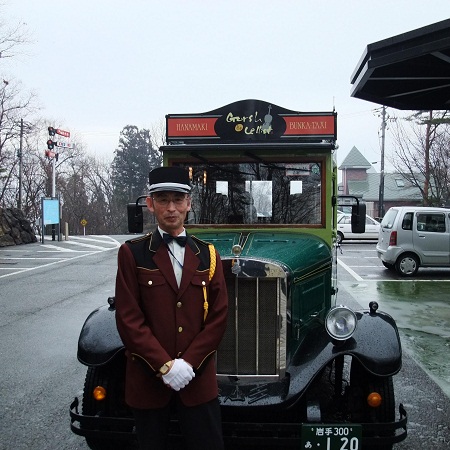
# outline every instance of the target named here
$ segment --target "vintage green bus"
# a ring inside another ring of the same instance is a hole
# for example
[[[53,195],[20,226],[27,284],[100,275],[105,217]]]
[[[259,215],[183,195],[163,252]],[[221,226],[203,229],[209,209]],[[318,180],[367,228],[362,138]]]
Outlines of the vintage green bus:
[[[392,317],[380,311],[376,302],[368,300],[366,309],[355,310],[345,305],[346,299],[338,295],[337,272],[336,214],[338,205],[336,152],[337,116],[335,111],[308,113],[293,111],[260,100],[242,100],[205,113],[166,115],[167,143],[162,148],[164,165],[185,167],[189,172],[192,185],[192,207],[185,224],[188,232],[214,245],[221,256],[229,295],[229,314],[226,334],[217,352],[217,370],[225,440],[230,449],[244,445],[357,450],[363,448],[389,449],[406,437],[406,411],[394,398],[393,377],[401,368],[402,351],[397,327]],[[124,449],[133,435],[133,419],[123,400],[124,352],[114,321],[114,297],[108,304],[94,311],[87,319],[79,338],[78,359],[88,367],[81,411],[77,397],[71,405],[71,427],[75,433],[85,436],[90,447],[97,450]],[[129,227],[131,232],[142,232],[144,195],[129,206]],[[364,231],[365,207],[357,198],[351,199],[354,230]],[[91,393],[99,386],[103,387],[101,400],[97,400]],[[177,428],[174,422],[173,433],[176,439]]]

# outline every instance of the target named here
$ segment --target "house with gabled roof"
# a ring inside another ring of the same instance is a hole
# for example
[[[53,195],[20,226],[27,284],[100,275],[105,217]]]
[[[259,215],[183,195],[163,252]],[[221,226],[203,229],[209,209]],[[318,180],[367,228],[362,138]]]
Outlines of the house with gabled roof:
[[[354,145],[338,169],[342,171],[342,181],[339,185],[339,195],[348,195],[357,197],[366,203],[367,214],[373,217],[378,217],[379,203],[380,173],[376,172],[373,166]],[[419,188],[413,185],[406,174],[385,172],[384,177],[384,194],[383,209],[385,213],[391,206],[418,206],[422,205],[422,195]],[[339,202],[340,205],[351,202],[350,198],[348,201]]]

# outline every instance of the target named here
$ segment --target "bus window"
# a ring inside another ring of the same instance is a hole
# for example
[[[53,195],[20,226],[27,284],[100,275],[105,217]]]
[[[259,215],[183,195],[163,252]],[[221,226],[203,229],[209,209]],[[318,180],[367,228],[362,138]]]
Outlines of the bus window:
[[[181,164],[190,170],[192,185],[192,207],[188,217],[188,223],[195,224],[321,224],[322,184],[322,162],[284,163],[280,162],[272,163],[249,162],[237,163],[209,163]]]

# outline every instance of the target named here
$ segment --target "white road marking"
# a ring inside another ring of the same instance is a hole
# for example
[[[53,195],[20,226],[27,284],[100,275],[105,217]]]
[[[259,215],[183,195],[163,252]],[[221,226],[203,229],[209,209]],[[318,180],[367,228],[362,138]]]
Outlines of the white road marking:
[[[364,281],[362,277],[361,277],[348,266],[339,259],[337,260],[338,264],[343,268],[352,276],[358,281]]]
[[[65,242],[66,244],[73,245],[79,247],[90,248],[95,249],[99,249],[103,250],[106,248],[103,246],[89,244],[81,242],[77,242],[71,241],[70,240]],[[113,248],[117,248],[115,247],[110,247]]]
[[[4,258],[0,258],[0,261],[12,260],[16,261],[27,260],[45,261],[54,260],[50,262],[33,267],[26,268],[20,267],[7,267],[9,268],[0,267],[0,270],[7,270],[12,272],[0,275],[0,279],[8,277],[16,274],[43,268],[91,255],[92,254],[103,252],[116,249],[121,245],[120,242],[115,239],[108,236],[104,236],[104,239],[97,239],[76,237],[75,240],[91,241],[104,243],[107,246],[91,245],[84,242],[79,242],[61,241],[60,244],[66,243],[70,243],[81,248],[88,248],[91,250],[76,250],[59,245],[49,244],[41,244],[41,247],[45,248],[45,250],[37,250],[38,253],[65,253],[65,252],[73,254],[75,256],[47,257],[13,257],[9,256]]]
[[[49,244],[42,244],[42,248],[43,247],[49,250],[38,250],[38,253],[42,253],[59,252],[79,252],[78,250],[74,250],[69,248],[61,247],[55,245]]]

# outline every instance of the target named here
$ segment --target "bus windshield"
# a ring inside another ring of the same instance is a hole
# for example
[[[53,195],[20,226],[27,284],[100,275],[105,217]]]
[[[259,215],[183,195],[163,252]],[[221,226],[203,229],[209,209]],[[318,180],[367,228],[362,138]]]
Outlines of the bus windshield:
[[[208,163],[191,164],[176,164],[189,170],[192,186],[192,207],[188,217],[188,224],[294,224],[317,225],[322,224],[322,161],[282,162],[276,162]]]

